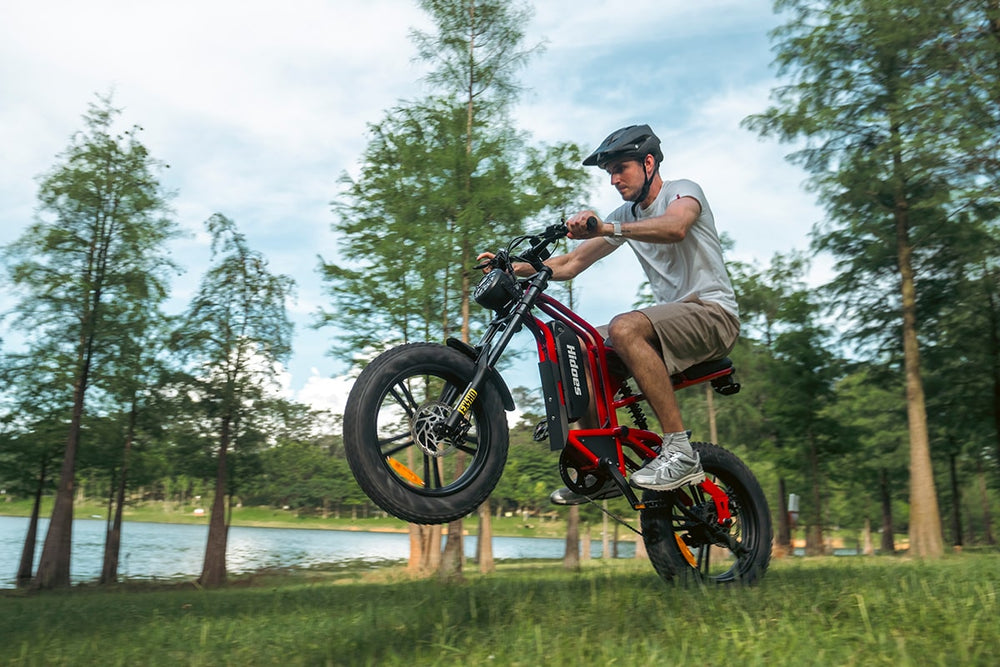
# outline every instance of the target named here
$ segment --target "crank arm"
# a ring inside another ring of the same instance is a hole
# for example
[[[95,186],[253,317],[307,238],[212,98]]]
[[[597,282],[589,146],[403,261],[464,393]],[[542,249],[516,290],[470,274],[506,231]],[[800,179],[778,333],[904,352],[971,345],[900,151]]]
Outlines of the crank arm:
[[[600,466],[610,475],[625,497],[634,509],[641,509],[645,506],[636,496],[632,488],[622,474],[614,461],[606,458],[601,461]]]

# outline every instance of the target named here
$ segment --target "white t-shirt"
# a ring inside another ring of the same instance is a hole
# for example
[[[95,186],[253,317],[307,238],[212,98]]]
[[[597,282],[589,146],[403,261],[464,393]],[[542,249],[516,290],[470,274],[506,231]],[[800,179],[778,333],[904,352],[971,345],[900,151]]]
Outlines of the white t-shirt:
[[[677,243],[652,243],[623,238],[604,237],[606,241],[617,247],[627,242],[635,253],[649,280],[653,295],[659,303],[679,302],[692,297],[718,304],[735,316],[739,316],[737,303],[723,259],[721,246],[711,210],[700,186],[689,180],[665,181],[657,197],[647,210],[637,206],[637,215],[632,216],[632,202],[627,202],[607,216],[607,222],[630,222],[662,215],[671,202],[682,197],[693,197],[701,205],[701,213],[689,230],[684,240]]]

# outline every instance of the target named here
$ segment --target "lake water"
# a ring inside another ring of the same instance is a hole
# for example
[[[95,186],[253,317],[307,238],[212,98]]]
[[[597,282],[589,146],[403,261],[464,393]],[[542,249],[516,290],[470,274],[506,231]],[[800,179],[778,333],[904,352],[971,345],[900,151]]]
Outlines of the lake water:
[[[268,568],[304,568],[361,561],[374,565],[405,561],[409,554],[409,538],[407,534],[320,530],[232,527],[229,532],[226,567],[231,574],[241,574]],[[200,576],[208,530],[207,526],[132,522],[124,522],[122,530],[119,575],[124,578],[145,580],[166,579],[194,579]],[[105,520],[75,520],[73,528],[73,547],[71,561],[71,579],[73,583],[96,581],[100,576],[106,527]],[[28,518],[0,516],[0,588],[14,588],[16,572],[28,525]],[[566,545],[563,539],[495,537],[493,541],[494,558],[499,559],[547,558],[562,559]],[[48,525],[47,518],[39,522],[39,535],[35,558],[36,567]],[[465,556],[474,558],[476,546],[475,536],[464,539]],[[634,556],[634,543],[619,543],[619,555],[626,558]],[[592,557],[600,557],[601,545],[599,538],[592,541]]]

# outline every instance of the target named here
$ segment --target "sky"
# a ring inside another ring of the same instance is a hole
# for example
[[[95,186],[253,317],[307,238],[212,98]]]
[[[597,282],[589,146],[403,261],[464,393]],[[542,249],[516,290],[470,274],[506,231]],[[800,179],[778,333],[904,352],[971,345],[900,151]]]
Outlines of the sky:
[[[175,278],[168,312],[183,311],[210,261],[204,221],[217,211],[234,220],[252,247],[267,256],[273,272],[291,276],[297,282],[296,299],[287,305],[297,329],[284,379],[289,396],[320,407],[341,406],[351,383],[345,363],[327,355],[335,330],[310,328],[317,311],[328,303],[317,269],[321,258],[334,259],[342,239],[333,233],[331,203],[341,193],[340,177],[358,173],[369,124],[380,121],[393,106],[431,93],[423,78],[429,66],[415,61],[410,31],[432,27],[414,0],[271,0],[4,0],[0,5],[0,246],[19,238],[36,213],[38,177],[55,166],[96,95],[112,93],[124,126],[141,125],[140,139],[155,158],[170,165],[160,176],[178,223],[188,234],[170,245],[171,255],[186,271]],[[720,231],[736,242],[728,258],[765,265],[775,253],[808,249],[809,232],[823,213],[803,186],[807,175],[784,158],[791,149],[740,127],[745,116],[766,110],[771,90],[778,86],[768,32],[780,23],[767,0],[631,0],[536,0],[523,45],[544,45],[520,74],[524,90],[513,109],[513,123],[536,143],[576,142],[588,152],[616,127],[648,122],[664,142],[663,177],[693,179],[703,187]],[[576,279],[578,310],[589,320],[601,324],[628,307],[643,276],[632,254],[623,248]],[[602,214],[621,204],[602,173],[595,173],[593,189],[582,197]],[[513,386],[538,386],[534,362],[516,365],[507,380]],[[0,324],[0,337],[7,348],[17,347],[18,336]],[[821,283],[828,268],[818,262],[809,280]],[[7,289],[0,288],[0,311],[14,306]]]

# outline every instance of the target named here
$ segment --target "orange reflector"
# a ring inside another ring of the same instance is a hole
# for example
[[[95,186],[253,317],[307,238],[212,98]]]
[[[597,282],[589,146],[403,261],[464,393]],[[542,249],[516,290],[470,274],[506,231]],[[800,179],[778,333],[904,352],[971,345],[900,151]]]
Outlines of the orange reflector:
[[[682,555],[691,567],[697,567],[696,561],[689,547],[683,540],[679,534],[675,533],[675,539]]]
[[[423,481],[418,475],[404,464],[393,458],[387,458],[388,462],[391,468],[400,476],[410,483],[417,486],[423,486]]]

